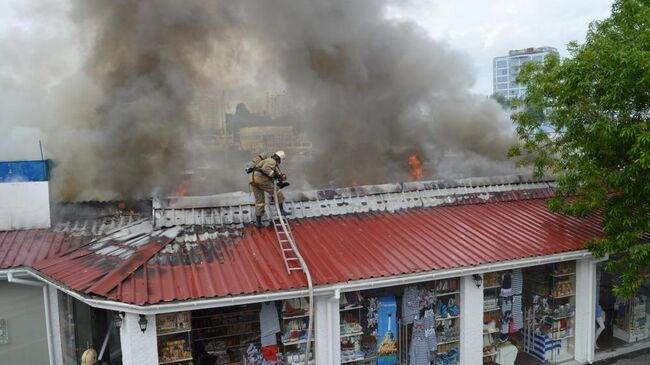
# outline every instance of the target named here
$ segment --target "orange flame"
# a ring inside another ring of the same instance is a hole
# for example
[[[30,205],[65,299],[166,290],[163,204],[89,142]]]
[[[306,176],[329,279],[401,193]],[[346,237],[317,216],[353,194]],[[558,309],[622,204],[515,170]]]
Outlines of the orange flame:
[[[119,202],[118,203],[118,209],[119,209],[128,215],[131,216],[135,215],[136,213],[132,208],[128,208],[125,201],[121,201]]]
[[[172,192],[171,196],[178,196],[180,197],[187,196],[190,186],[190,180],[184,180],[179,183],[174,192]]]
[[[409,174],[410,172],[411,179],[414,181],[419,180],[421,179],[423,175],[423,171],[421,162],[418,157],[417,154],[413,153],[408,157],[408,162],[410,169]]]

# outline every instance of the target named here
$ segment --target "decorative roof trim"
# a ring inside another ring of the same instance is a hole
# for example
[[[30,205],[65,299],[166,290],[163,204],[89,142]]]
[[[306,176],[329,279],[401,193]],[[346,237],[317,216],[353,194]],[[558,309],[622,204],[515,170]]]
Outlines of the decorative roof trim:
[[[315,190],[300,192],[285,192],[285,204],[293,213],[290,219],[385,211],[392,212],[400,209],[433,207],[447,205],[487,202],[505,193],[528,190],[551,189],[556,186],[551,176],[536,180],[530,175],[510,175],[484,178],[471,178],[455,180],[440,180],[394,184],[372,185],[334,189]],[[178,225],[241,225],[255,221],[253,194],[242,192],[205,196],[153,198],[153,219],[155,227],[166,227]],[[267,219],[271,219],[275,213],[272,209],[267,209]]]

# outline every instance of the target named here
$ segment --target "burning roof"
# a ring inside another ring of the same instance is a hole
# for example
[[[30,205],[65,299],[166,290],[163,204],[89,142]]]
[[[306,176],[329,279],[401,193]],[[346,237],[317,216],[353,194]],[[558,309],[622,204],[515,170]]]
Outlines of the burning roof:
[[[582,250],[586,241],[602,236],[599,217],[576,219],[551,213],[544,203],[555,192],[551,181],[535,181],[522,175],[496,178],[392,184],[290,194],[295,216],[292,222],[294,235],[311,271],[316,286],[376,278],[458,268],[571,251]],[[54,230],[40,230],[0,232],[0,268],[32,267],[45,277],[80,293],[140,305],[177,301],[299,289],[307,286],[302,275],[288,275],[272,228],[258,230],[246,223],[245,193],[233,193],[219,196],[159,199],[154,205],[159,220],[172,212],[181,218],[177,225],[157,226],[155,220],[124,215],[121,221],[60,225]]]

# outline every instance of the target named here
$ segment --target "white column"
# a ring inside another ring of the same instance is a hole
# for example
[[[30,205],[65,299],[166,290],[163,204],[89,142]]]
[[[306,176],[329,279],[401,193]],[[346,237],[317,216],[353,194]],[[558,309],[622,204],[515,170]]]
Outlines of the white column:
[[[590,258],[587,258],[576,261],[576,292],[575,331],[575,360],[584,364],[593,362],[595,352],[594,348],[595,330],[596,282],[596,260]]]
[[[325,296],[318,296],[314,297],[315,324],[315,357],[317,365],[328,365],[340,363],[340,325],[339,300],[336,296],[327,295]]]
[[[58,291],[55,286],[49,285],[49,300],[50,316],[51,332],[52,338],[51,338],[54,356],[53,363],[57,365],[63,365],[62,352],[61,333],[59,313],[58,296]]]
[[[483,285],[477,287],[472,275],[461,277],[460,308],[460,359],[462,365],[473,365],[482,363],[483,345]]]
[[[120,329],[120,335],[123,365],[158,365],[158,358],[156,330],[156,321],[154,315],[145,316],[148,321],[146,330],[143,334],[138,323],[140,318],[138,314],[126,313]]]

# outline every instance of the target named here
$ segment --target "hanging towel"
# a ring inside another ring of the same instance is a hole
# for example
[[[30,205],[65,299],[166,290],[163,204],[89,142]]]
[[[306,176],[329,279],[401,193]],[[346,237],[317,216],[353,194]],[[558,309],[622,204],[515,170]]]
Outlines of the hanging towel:
[[[435,312],[432,308],[425,311],[423,321],[425,336],[430,352],[437,352],[437,341],[435,329],[436,325],[435,316]]]
[[[513,298],[512,308],[512,312],[514,323],[514,329],[518,331],[522,329],[524,323],[523,319],[522,304],[522,296],[520,295],[515,295]]]
[[[419,295],[420,292],[416,286],[409,286],[404,289],[402,300],[402,319],[405,324],[411,324],[418,315],[420,302]]]
[[[523,289],[523,275],[521,269],[516,269],[512,271],[511,280],[511,285],[513,294],[521,294]]]
[[[262,303],[261,307],[260,316],[261,344],[264,348],[264,346],[276,345],[276,333],[280,332],[280,328],[278,314],[275,302],[269,302],[267,303]]]
[[[430,356],[431,352],[428,346],[427,341],[425,335],[424,327],[424,323],[422,319],[418,319],[413,321],[412,337],[409,354],[409,365],[429,365],[431,360]]]

